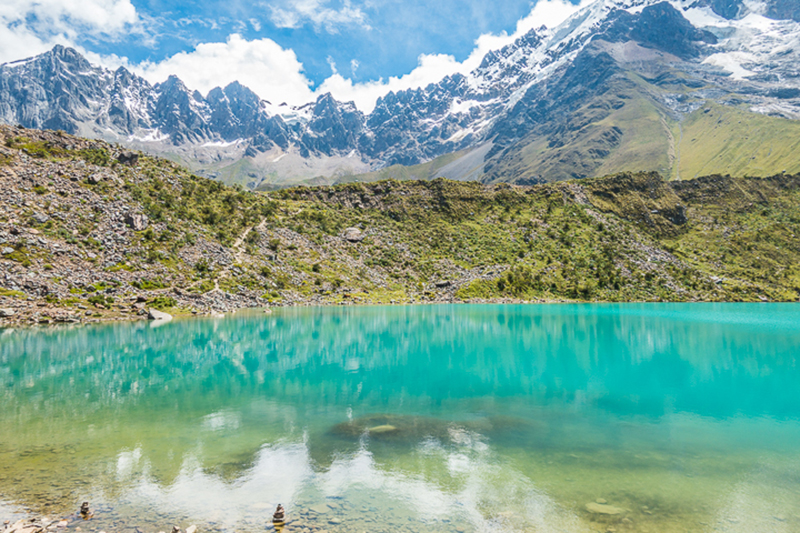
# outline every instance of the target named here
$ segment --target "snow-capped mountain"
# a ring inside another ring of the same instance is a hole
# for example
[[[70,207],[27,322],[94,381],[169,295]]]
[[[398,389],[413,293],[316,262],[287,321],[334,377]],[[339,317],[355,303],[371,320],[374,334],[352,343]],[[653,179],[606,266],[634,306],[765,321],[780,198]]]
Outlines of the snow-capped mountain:
[[[370,171],[363,179],[393,176],[390,166],[421,164],[448,155],[440,164],[429,165],[414,176],[528,182],[590,176],[621,170],[657,170],[676,178],[693,175],[698,168],[705,172],[763,172],[792,164],[776,154],[789,153],[794,145],[768,135],[745,135],[752,128],[784,135],[800,124],[800,109],[800,3],[795,0],[598,0],[555,28],[537,28],[503,49],[488,53],[478,68],[467,75],[453,75],[425,88],[386,94],[369,115],[326,94],[298,109],[263,101],[237,82],[203,96],[173,77],[155,86],[122,68],[113,72],[92,65],[73,50],[59,46],[41,56],[0,66],[0,121],[29,127],[59,129],[86,136],[101,137],[147,150],[175,154],[201,173],[254,186],[260,183],[331,182]],[[703,150],[691,143],[724,126]],[[757,143],[772,143],[768,156]]]

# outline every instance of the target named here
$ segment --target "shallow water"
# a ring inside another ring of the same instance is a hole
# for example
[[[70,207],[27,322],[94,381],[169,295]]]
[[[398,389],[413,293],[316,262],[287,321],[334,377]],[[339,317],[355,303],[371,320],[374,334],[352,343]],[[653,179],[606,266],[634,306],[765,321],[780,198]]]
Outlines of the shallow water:
[[[251,312],[220,319],[174,321],[155,329],[145,323],[0,331],[0,516],[11,519],[24,512],[57,516],[75,512],[84,499],[92,503],[94,519],[69,525],[82,531],[168,531],[172,524],[200,526],[201,531],[263,531],[271,528],[271,511],[283,502],[290,520],[284,531],[524,531],[528,532],[651,531],[800,532],[800,307],[792,305],[658,305],[447,306],[286,309],[267,315]]]

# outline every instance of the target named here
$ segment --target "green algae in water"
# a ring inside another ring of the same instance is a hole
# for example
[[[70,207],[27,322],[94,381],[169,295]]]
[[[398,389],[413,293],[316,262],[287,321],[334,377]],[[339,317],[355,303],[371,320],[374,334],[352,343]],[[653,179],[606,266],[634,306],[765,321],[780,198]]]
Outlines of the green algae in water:
[[[286,505],[289,522],[284,531],[585,531],[799,531],[800,523],[800,308],[792,305],[667,305],[463,306],[279,310],[270,315],[243,313],[220,320],[176,320],[155,330],[144,323],[0,331],[0,513],[12,520],[22,511],[57,516],[74,513],[83,500],[91,501],[97,515],[89,522],[71,524],[70,529],[155,532],[196,523],[204,531],[265,531],[278,502]]]

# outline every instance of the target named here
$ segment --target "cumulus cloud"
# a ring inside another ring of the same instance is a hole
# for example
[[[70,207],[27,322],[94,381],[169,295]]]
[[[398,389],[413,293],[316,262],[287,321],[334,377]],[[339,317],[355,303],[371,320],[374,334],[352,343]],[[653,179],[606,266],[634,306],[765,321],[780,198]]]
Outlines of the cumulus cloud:
[[[555,27],[592,0],[583,0],[580,5],[574,5],[565,0],[542,0],[535,5],[529,15],[519,21],[513,33],[484,34],[476,40],[474,49],[466,60],[459,62],[452,55],[438,54],[424,54],[419,57],[417,67],[404,76],[365,82],[356,82],[342,75],[329,57],[332,73],[316,90],[312,90],[312,84],[303,73],[303,67],[292,50],[284,49],[270,38],[248,41],[237,34],[231,35],[225,43],[206,43],[198,45],[195,50],[177,54],[161,62],[126,66],[152,82],[164,81],[171,74],[178,75],[189,87],[205,93],[215,87],[238,81],[273,103],[287,102],[292,105],[302,105],[329,91],[340,101],[354,101],[361,110],[368,113],[373,109],[377,99],[390,92],[424,87],[454,73],[465,74],[478,67],[486,53],[511,43],[532,29],[543,25]],[[294,27],[306,22],[321,26],[349,23],[366,23],[364,14],[346,2],[341,10],[337,11],[324,7],[322,0],[304,0],[293,5],[293,9],[280,12],[276,24],[283,27]],[[355,75],[359,63],[355,58],[351,63],[351,76]],[[113,61],[105,60],[106,65],[125,64],[117,58]]]
[[[310,81],[303,73],[303,67],[292,50],[287,50],[268,38],[249,41],[234,33],[224,43],[202,43],[190,52],[182,52],[156,63],[146,62],[128,67],[153,83],[162,82],[170,75],[175,74],[189,87],[206,93],[215,87],[238,81],[256,92],[260,97],[277,104],[284,102],[294,105],[306,103],[314,99]]]
[[[540,0],[528,15],[519,21],[513,33],[485,34],[476,39],[474,49],[464,61],[458,61],[449,54],[424,54],[419,57],[417,67],[403,76],[364,82],[353,81],[359,63],[356,58],[351,61],[349,78],[340,73],[330,58],[332,73],[316,90],[303,71],[303,66],[294,52],[267,38],[248,41],[235,32],[225,42],[201,43],[193,50],[176,54],[162,61],[131,64],[124,58],[85,53],[90,61],[112,68],[124,66],[154,83],[162,82],[170,75],[177,75],[190,88],[206,93],[215,87],[238,81],[265,99],[277,104],[302,105],[329,91],[340,101],[354,101],[360,110],[369,113],[378,99],[389,92],[424,87],[454,73],[466,74],[478,67],[486,53],[509,44],[532,29],[543,25],[555,27],[592,0],[584,0],[576,6],[565,0]],[[139,20],[130,0],[42,0],[34,5],[28,0],[5,0],[0,7],[0,62],[29,56],[45,51],[57,43],[71,45],[79,32],[112,34],[128,29]],[[273,10],[273,22],[282,27],[293,27],[308,23],[333,31],[344,24],[367,24],[364,12],[345,1],[339,10],[328,7],[327,0],[301,0],[288,8]]]
[[[327,0],[299,0],[283,7],[271,7],[271,20],[278,28],[297,28],[308,23],[319,29],[323,28],[330,33],[337,33],[342,26],[354,25],[369,28],[366,14],[359,8],[353,6],[349,0],[345,0],[339,9],[331,8]]]
[[[369,112],[373,109],[377,99],[391,91],[397,91],[424,87],[431,83],[436,83],[446,76],[458,73],[467,74],[479,66],[485,55],[490,51],[499,49],[513,42],[535,28],[543,26],[554,28],[580,9],[589,5],[595,0],[582,0],[580,4],[574,5],[565,0],[540,0],[533,8],[529,15],[519,20],[513,33],[489,34],[481,35],[475,42],[475,47],[466,60],[460,62],[450,55],[439,54],[433,55],[421,55],[418,60],[418,65],[412,72],[400,77],[391,77],[385,80],[356,83],[336,72],[321,84],[316,93],[331,92],[338,100],[353,101],[363,112]]]
[[[46,51],[56,44],[72,45],[81,38],[88,36],[97,36],[114,37],[125,31],[130,31],[138,22],[137,12],[130,0],[39,0],[35,2],[28,0],[4,0],[0,5],[0,62],[26,57]]]

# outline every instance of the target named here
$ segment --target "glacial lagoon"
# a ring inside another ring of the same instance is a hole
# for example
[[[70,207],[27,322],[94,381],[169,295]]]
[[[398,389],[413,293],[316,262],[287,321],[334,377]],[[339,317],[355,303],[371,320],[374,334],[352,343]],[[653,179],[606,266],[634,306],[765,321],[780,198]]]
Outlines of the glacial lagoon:
[[[150,533],[196,524],[200,531],[272,531],[271,514],[280,502],[287,508],[287,532],[749,532],[800,532],[800,306],[779,304],[634,304],[626,305],[466,305],[276,309],[270,314],[252,311],[222,318],[177,320],[155,327],[147,322],[0,330],[0,518],[11,520],[27,515],[74,515],[83,500],[90,502],[95,514],[90,521],[71,523],[67,531]]]

